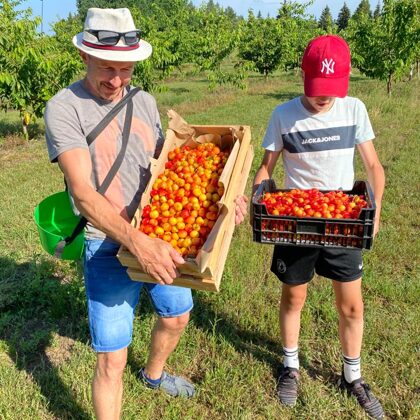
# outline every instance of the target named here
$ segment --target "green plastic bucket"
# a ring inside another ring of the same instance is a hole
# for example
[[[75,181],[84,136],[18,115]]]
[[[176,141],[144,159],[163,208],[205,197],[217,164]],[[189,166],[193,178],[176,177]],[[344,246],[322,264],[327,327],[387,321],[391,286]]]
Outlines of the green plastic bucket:
[[[49,254],[57,256],[55,252],[58,243],[71,235],[80,220],[80,218],[74,214],[67,191],[63,191],[49,196],[39,203],[34,210],[34,218],[38,231],[42,246]],[[59,258],[65,260],[75,260],[80,259],[83,253],[84,245],[84,230],[70,243],[65,246]]]

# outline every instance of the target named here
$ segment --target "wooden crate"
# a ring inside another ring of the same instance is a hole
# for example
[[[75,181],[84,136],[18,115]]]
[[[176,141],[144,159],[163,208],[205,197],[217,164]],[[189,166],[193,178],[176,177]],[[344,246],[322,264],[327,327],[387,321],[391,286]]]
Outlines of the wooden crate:
[[[219,291],[222,274],[235,227],[235,206],[234,201],[236,197],[244,192],[253,157],[253,149],[251,143],[251,134],[249,126],[209,126],[190,126],[197,137],[209,134],[227,135],[231,133],[237,140],[236,147],[231,153],[232,159],[226,163],[227,174],[222,174],[225,180],[225,193],[221,199],[219,216],[210,234],[198,255],[195,259],[187,259],[185,264],[179,267],[180,277],[175,279],[172,285],[210,291]],[[167,159],[168,152],[174,148],[188,143],[192,139],[186,138],[173,130],[168,129],[164,148],[158,161],[153,162],[151,179],[142,197],[141,203],[132,221],[132,225],[136,227],[140,226],[142,209],[149,201],[150,191],[156,177],[162,172]],[[120,262],[128,268],[127,273],[133,280],[145,282],[156,283],[154,279],[142,271],[137,260],[123,245],[117,255]]]

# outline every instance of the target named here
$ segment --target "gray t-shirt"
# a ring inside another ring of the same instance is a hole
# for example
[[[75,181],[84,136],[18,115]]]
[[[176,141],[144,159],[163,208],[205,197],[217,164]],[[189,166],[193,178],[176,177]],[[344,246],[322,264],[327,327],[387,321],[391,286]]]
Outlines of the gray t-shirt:
[[[285,188],[295,188],[306,189],[315,188],[329,190],[343,189],[348,190],[352,189],[354,181],[354,153],[355,145],[374,139],[374,133],[365,106],[359,99],[350,97],[337,98],[329,111],[321,114],[312,114],[302,105],[301,98],[297,97],[279,106],[274,110],[263,141],[263,147],[270,151],[282,151],[283,162],[286,174]]]
[[[45,113],[46,135],[49,157],[52,162],[56,162],[59,155],[66,151],[77,148],[89,149],[92,161],[92,183],[98,188],[106,176],[120,151],[122,138],[122,131],[126,110],[124,107],[89,147],[85,138],[116,104],[108,101],[98,99],[89,93],[85,88],[82,81],[78,81],[57,93],[47,104]],[[164,141],[160,119],[155,100],[150,94],[140,91],[133,98],[133,117],[128,145],[124,160],[119,170],[105,194],[105,196],[119,214],[126,220],[130,222],[140,202],[141,195],[145,189],[150,176],[150,158],[157,157]],[[86,236],[90,238],[103,238],[105,234],[88,224],[86,230]]]

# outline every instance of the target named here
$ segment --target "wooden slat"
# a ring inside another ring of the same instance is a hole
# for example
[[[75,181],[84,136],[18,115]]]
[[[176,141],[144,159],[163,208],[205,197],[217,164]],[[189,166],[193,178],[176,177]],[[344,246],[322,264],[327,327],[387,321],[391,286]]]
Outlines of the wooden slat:
[[[171,286],[177,286],[190,288],[198,290],[209,291],[218,291],[214,279],[210,278],[206,278],[200,279],[193,276],[184,276],[175,279]],[[132,280],[144,282],[149,283],[156,283],[155,279],[146,274],[141,271],[129,268],[127,271],[128,274]]]

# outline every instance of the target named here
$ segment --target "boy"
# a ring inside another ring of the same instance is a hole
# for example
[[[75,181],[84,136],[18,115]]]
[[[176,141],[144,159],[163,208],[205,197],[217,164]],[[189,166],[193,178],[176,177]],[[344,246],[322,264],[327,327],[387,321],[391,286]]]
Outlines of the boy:
[[[369,182],[373,189],[376,203],[376,212],[374,235],[378,232],[382,198],[385,181],[384,172],[372,142],[374,135],[364,104],[356,98],[347,97],[350,72],[351,68],[349,47],[343,39],[334,35],[324,35],[313,39],[306,48],[301,65],[304,84],[304,95],[278,106],[273,113],[262,144],[266,150],[263,160],[254,180],[254,191],[263,180],[270,178],[278,158],[282,154],[286,176],[285,187],[304,189],[316,188],[325,190],[352,189],[354,181],[353,159],[356,146],[362,158]],[[339,316],[339,335],[343,357],[343,368],[339,387],[355,397],[367,414],[376,419],[381,419],[384,415],[381,405],[361,377],[360,358],[363,330],[363,304],[361,292],[362,260],[361,250],[295,247],[277,245],[274,249],[271,270],[283,282],[280,309],[280,320],[284,359],[277,386],[278,399],[285,405],[294,405],[297,399],[299,375],[298,343],[300,324],[300,314],[306,298],[307,285],[316,273],[332,280]]]

